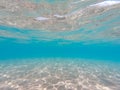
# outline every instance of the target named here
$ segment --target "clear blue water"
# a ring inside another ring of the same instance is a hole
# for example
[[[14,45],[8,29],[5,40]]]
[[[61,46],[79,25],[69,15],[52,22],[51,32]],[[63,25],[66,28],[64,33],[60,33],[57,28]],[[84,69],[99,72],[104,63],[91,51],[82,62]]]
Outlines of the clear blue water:
[[[111,5],[113,4],[107,5],[109,1],[103,6],[99,6],[103,0],[97,1],[90,1],[68,0],[70,1],[62,0],[51,0],[41,0],[19,1],[15,0],[14,3],[9,4],[10,0],[6,1],[2,0],[0,6],[0,90],[119,90],[120,86],[120,40],[120,26],[119,28],[120,20],[120,11],[119,13],[120,5],[120,1],[118,0],[117,4]]]
[[[120,59],[120,47],[119,45],[109,44],[110,43],[94,44],[86,45],[79,43],[74,43],[63,45],[61,45],[57,42],[61,42],[60,40],[56,41],[52,41],[44,42],[45,41],[30,43],[18,43],[12,42],[15,40],[8,39],[6,40],[1,42],[0,46],[1,52],[0,50],[1,59],[5,59],[24,58],[32,58],[37,57],[35,58],[46,57],[69,57],[88,58],[99,59],[108,60],[119,61]]]

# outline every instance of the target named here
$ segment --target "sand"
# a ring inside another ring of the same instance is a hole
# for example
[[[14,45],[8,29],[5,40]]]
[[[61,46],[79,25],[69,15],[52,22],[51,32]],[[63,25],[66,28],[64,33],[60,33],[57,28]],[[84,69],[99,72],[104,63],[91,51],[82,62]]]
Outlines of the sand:
[[[38,59],[24,59],[16,60],[2,61],[0,64],[0,90],[119,90],[120,86],[120,71],[119,73],[120,68],[120,66],[119,68],[120,63],[114,63],[110,61],[91,60],[81,59],[77,59],[59,58],[42,58]]]

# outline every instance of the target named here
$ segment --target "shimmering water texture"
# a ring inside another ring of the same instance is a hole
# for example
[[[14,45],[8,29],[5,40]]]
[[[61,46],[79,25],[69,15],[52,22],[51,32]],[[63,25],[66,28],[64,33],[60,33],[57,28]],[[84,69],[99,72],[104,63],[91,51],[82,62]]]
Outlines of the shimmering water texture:
[[[120,59],[120,0],[0,0],[0,90],[120,90],[120,62],[118,62]],[[29,59],[19,59],[21,58],[31,58]],[[81,58],[89,58],[87,59],[79,59]],[[36,58],[38,59],[31,59]]]
[[[0,3],[0,36],[3,41],[6,38],[11,38],[24,41],[30,41],[30,39],[33,43],[35,41],[46,40],[54,40],[58,39],[67,40],[75,42],[94,43],[105,42],[109,42],[120,43],[120,1],[118,0],[24,0],[1,0]],[[10,28],[16,27],[16,31]],[[6,28],[4,27],[7,26]]]
[[[42,58],[40,59],[31,59],[11,60],[7,61],[7,64],[5,61],[1,61],[0,66],[0,90],[119,90],[120,88],[120,67],[120,62],[116,62],[116,63],[111,61],[95,60],[78,59],[54,58]]]

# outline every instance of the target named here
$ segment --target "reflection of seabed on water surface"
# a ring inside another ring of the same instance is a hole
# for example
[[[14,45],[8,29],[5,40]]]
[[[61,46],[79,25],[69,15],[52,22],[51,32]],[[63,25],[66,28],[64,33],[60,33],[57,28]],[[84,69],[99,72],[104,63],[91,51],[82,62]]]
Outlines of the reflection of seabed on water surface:
[[[99,2],[95,1],[81,1],[80,3],[76,3],[72,0],[68,1],[64,1],[58,2],[50,3],[46,1],[41,2],[37,3],[29,1],[22,1],[14,0],[14,3],[9,3],[13,1],[12,0],[8,0],[6,1],[2,0],[0,6],[1,11],[0,17],[1,21],[0,24],[5,25],[3,24],[7,25],[14,26],[22,28],[26,28],[42,30],[77,30],[81,28],[81,27],[85,27],[85,25],[87,26],[92,25],[92,27],[96,28],[102,25],[102,24],[99,23],[103,23],[109,21],[105,19],[107,17],[100,17],[107,13],[107,11],[111,12],[107,15],[108,20],[118,16],[119,12],[117,12],[116,11],[116,15],[113,14],[114,10],[118,10],[119,11],[119,7],[120,1],[107,1],[101,2],[104,0],[99,0]],[[93,22],[94,22],[94,24],[90,24]],[[91,30],[91,26],[87,28],[90,28]]]
[[[1,0],[0,7],[0,25],[17,27],[17,28],[21,30],[15,31],[2,29],[0,32],[0,36],[3,37],[7,37],[27,40],[31,40],[31,39],[39,41],[40,40],[54,40],[58,39],[75,41],[80,42],[100,42],[117,42],[119,43],[120,34],[119,33],[120,29],[119,24],[120,24],[119,20],[120,16],[120,9],[119,11],[120,5],[120,1],[116,1],[112,0],[108,1],[98,0],[91,0],[83,1],[74,0],[64,1],[62,0],[50,2],[44,0],[37,2],[33,0],[29,1],[28,0],[24,1],[20,0]],[[25,32],[23,34],[22,30],[23,31]]]
[[[120,63],[113,63],[109,61],[104,61],[77,59],[71,59],[55,58],[47,59],[42,58],[42,59],[22,60],[13,60],[6,61],[10,63],[1,62],[0,67],[0,90],[119,90],[120,86],[120,74],[119,69],[120,71],[119,64]]]

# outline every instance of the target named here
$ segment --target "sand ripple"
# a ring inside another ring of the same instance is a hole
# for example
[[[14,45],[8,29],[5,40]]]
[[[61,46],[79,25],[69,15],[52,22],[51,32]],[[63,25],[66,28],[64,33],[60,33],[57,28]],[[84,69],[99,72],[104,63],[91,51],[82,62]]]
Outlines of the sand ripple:
[[[0,65],[0,90],[119,90],[120,86],[120,71],[119,73],[120,68],[119,67],[120,63],[116,63],[105,61],[88,60],[78,59],[52,58],[48,59],[40,58],[42,59],[23,60],[12,60],[7,62],[1,62]]]

